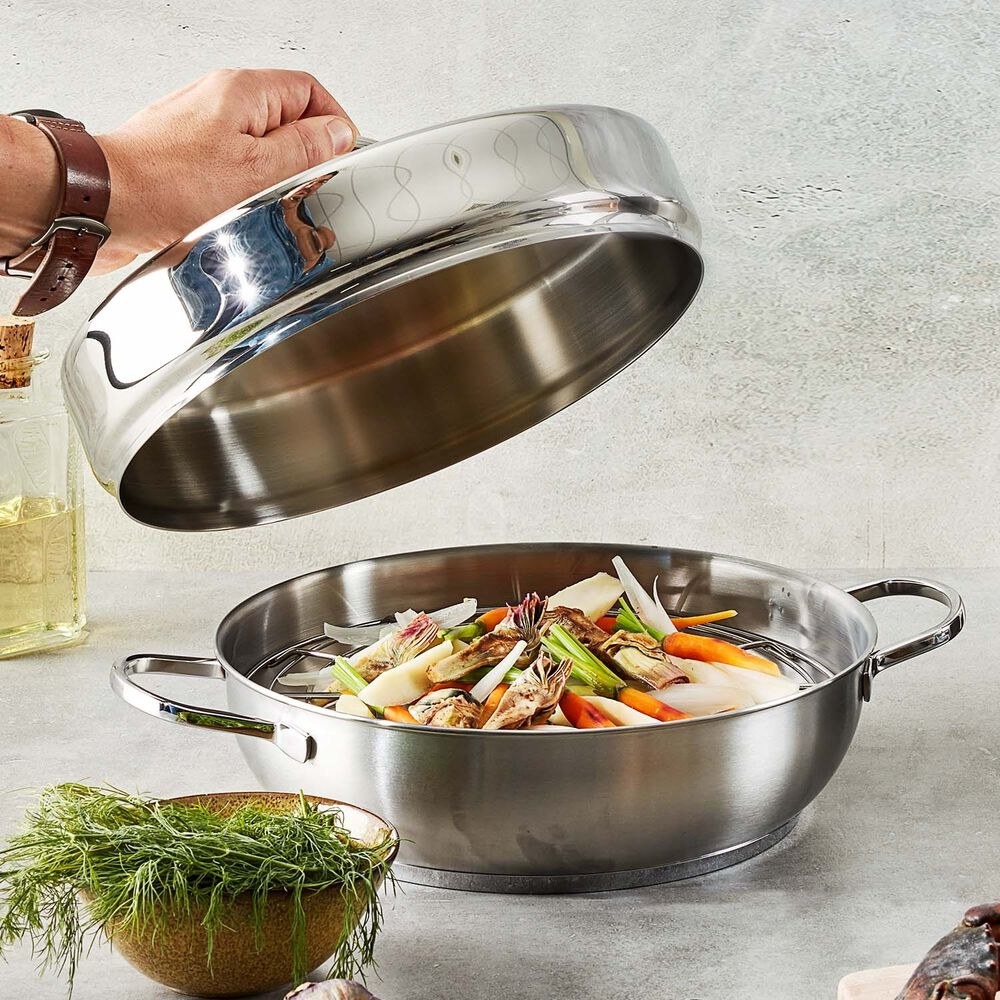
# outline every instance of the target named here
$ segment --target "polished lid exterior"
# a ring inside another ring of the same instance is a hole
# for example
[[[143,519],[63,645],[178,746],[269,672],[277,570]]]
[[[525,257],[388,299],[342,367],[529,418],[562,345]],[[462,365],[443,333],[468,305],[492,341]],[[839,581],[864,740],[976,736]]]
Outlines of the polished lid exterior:
[[[66,355],[64,386],[94,471],[132,517],[160,528],[204,530],[259,524],[336,506],[418,478],[498,443],[575,401],[633,361],[667,331],[690,303],[700,283],[699,228],[661,138],[649,124],[630,114],[600,107],[570,106],[480,116],[367,146],[288,181],[219,217],[138,269],[99,307]]]

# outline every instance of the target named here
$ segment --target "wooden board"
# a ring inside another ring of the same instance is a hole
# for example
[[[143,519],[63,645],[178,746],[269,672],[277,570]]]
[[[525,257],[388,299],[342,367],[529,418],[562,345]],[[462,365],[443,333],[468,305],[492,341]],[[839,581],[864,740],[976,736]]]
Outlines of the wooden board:
[[[842,979],[838,988],[837,1000],[894,1000],[914,970],[915,965],[901,965],[877,969],[867,970],[850,974]]]

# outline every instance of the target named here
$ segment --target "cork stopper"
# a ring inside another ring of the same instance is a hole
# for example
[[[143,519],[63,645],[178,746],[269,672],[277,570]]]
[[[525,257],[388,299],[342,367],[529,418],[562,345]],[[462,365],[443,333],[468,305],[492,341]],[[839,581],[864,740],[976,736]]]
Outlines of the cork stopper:
[[[34,329],[34,321],[29,319],[0,315],[0,390],[8,389],[25,388],[30,384],[32,365],[31,355]]]

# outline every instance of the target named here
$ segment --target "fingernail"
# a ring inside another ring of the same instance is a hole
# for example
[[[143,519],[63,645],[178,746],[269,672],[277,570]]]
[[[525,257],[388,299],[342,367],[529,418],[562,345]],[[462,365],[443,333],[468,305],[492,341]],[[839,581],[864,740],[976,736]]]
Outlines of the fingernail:
[[[343,154],[353,149],[355,140],[354,128],[345,120],[340,118],[333,118],[326,124],[332,138],[335,154]]]

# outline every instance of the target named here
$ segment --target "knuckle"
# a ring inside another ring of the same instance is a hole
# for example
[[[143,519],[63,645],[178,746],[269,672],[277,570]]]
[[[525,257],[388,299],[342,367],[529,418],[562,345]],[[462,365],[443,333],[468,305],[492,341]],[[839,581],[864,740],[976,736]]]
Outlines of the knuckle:
[[[298,157],[301,164],[300,169],[305,169],[314,164],[319,163],[329,158],[331,154],[326,145],[312,129],[301,130],[297,129],[293,131],[296,137]]]
[[[206,74],[203,79],[207,83],[214,86],[223,86],[239,71],[234,69],[226,68],[217,68]]]

